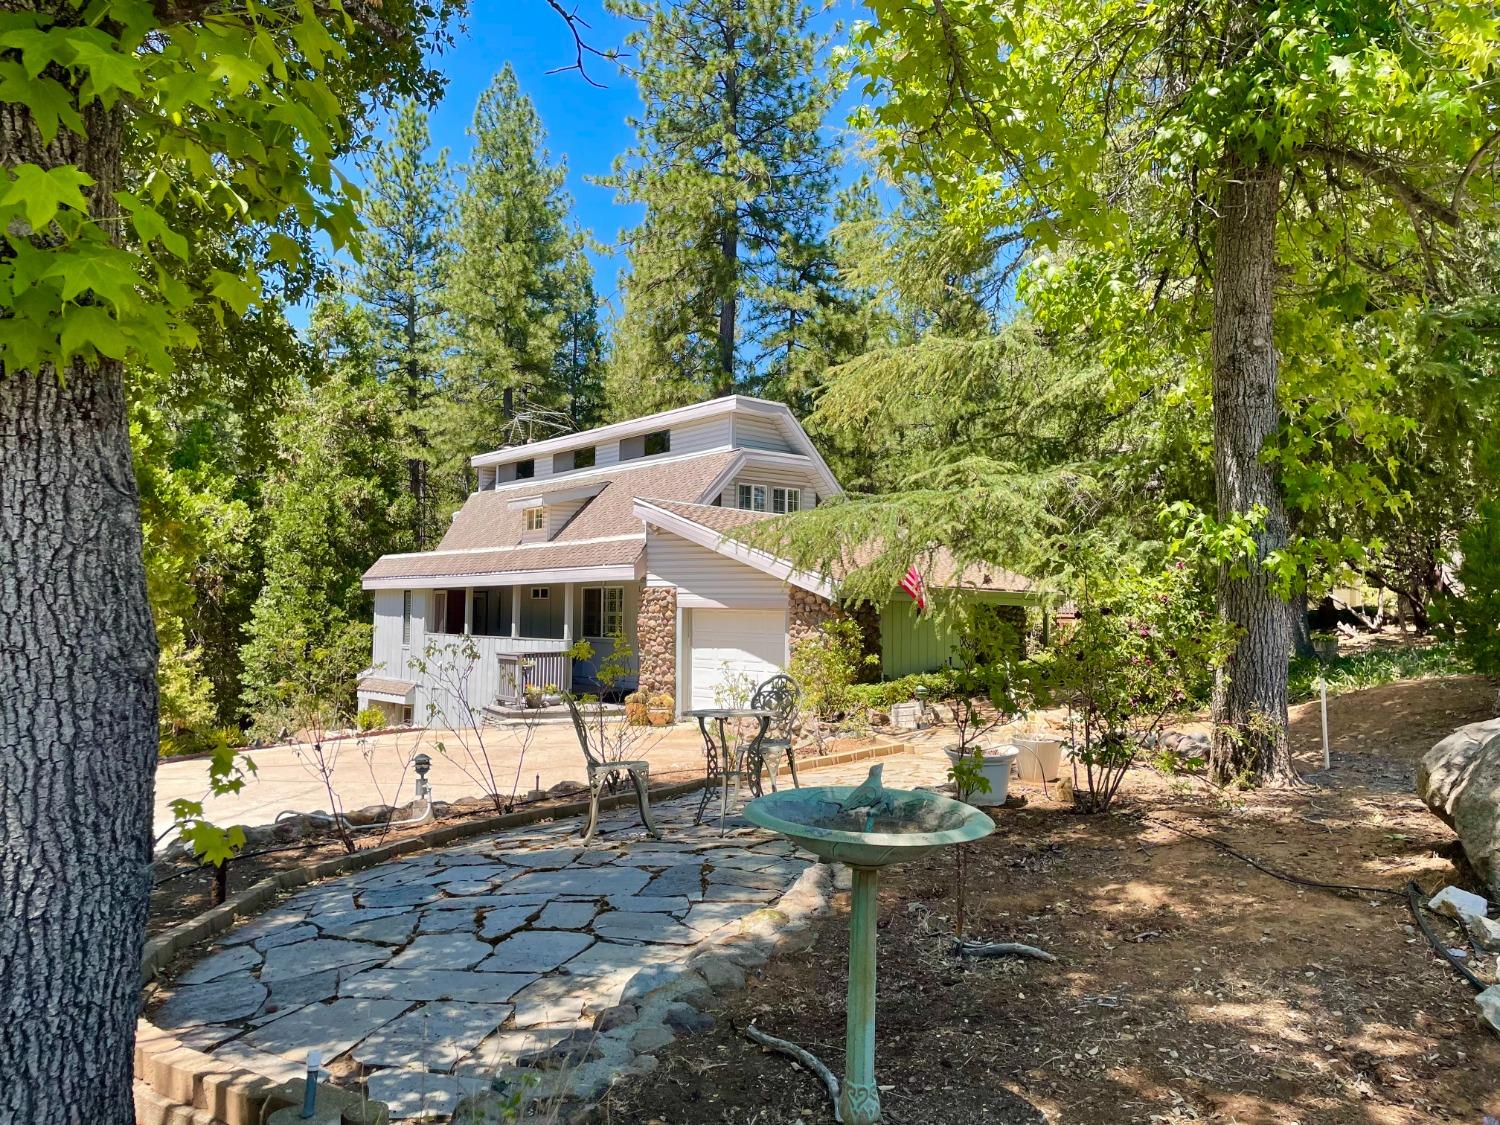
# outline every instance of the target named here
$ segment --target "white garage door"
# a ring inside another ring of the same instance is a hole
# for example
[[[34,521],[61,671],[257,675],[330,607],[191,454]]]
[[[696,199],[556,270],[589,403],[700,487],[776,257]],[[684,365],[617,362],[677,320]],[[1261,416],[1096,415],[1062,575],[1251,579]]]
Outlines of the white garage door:
[[[724,682],[757,684],[783,670],[786,652],[786,622],[784,610],[749,610],[693,609],[690,613],[690,700],[694,708],[720,705]]]

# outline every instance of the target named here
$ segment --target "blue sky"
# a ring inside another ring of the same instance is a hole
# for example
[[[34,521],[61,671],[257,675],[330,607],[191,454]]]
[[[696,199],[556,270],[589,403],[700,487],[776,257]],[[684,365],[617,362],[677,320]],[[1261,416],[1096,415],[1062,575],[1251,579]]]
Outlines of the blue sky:
[[[553,158],[565,157],[577,221],[601,243],[614,244],[621,230],[639,221],[639,209],[615,204],[611,190],[587,182],[588,177],[608,174],[616,156],[632,144],[635,136],[625,120],[641,108],[633,80],[604,59],[588,60],[589,74],[607,88],[592,87],[574,71],[547,73],[574,62],[573,40],[564,22],[544,0],[472,0],[467,29],[452,48],[434,61],[449,78],[444,100],[430,115],[434,149],[448,148],[450,165],[456,168],[466,160],[470,141],[466,133],[478,96],[507,61],[514,67],[522,90],[532,98],[546,129]],[[585,33],[590,43],[602,49],[621,46],[630,24],[606,14],[603,0],[567,0],[592,27]],[[594,255],[597,291],[606,299],[614,297],[621,260],[607,251]],[[836,11],[819,15],[814,26],[828,31],[839,18],[846,24],[860,15],[855,0],[836,0]],[[831,113],[828,125],[836,143],[841,142],[849,105],[848,97]]]

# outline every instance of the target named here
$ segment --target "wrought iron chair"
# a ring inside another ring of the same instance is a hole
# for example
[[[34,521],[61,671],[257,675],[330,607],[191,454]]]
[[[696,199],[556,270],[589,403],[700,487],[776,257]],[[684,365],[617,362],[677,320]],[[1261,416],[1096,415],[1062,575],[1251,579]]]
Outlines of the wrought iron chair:
[[[790,766],[794,787],[800,788],[792,743],[798,715],[800,688],[793,678],[783,673],[774,676],[760,684],[755,691],[749,704],[752,709],[772,712],[770,724],[758,747],[758,754],[762,764],[769,767],[772,792],[777,790],[776,776],[782,759]],[[757,768],[752,778],[752,788],[758,796],[760,792],[760,772]]]
[[[586,844],[591,840],[597,828],[601,796],[606,787],[613,787],[613,780],[617,774],[628,774],[635,790],[642,821],[649,834],[660,839],[661,834],[652,817],[649,805],[649,765],[645,760],[608,762],[590,740],[587,723],[573,695],[569,693],[564,695],[586,763],[590,801],[589,818],[581,841]]]

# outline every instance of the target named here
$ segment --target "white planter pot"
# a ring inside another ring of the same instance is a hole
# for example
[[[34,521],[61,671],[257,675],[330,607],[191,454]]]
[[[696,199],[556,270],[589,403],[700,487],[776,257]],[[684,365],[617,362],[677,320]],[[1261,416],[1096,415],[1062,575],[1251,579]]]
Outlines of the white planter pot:
[[[1061,770],[1062,744],[1060,740],[1041,734],[1030,737],[1016,737],[1013,742],[1020,752],[1015,766],[1018,779],[1032,783],[1052,782],[1057,780]]]
[[[977,807],[1003,805],[1007,799],[1009,781],[1012,767],[1021,752],[1014,745],[981,748],[983,759],[980,770],[981,774],[989,783],[989,792],[973,793],[966,802]],[[955,745],[944,748],[952,764],[956,764],[966,755],[961,753]]]

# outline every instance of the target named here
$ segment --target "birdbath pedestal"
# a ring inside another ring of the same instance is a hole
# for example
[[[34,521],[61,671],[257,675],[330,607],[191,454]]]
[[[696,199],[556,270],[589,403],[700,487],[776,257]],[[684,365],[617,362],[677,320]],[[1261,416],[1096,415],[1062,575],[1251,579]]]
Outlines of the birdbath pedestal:
[[[750,801],[743,813],[751,822],[777,832],[826,861],[847,863],[852,870],[845,1071],[838,1098],[843,1125],[875,1125],[882,1118],[875,1074],[876,942],[877,894],[881,867],[920,858],[938,849],[976,840],[994,831],[994,823],[983,811],[933,792],[883,789],[877,767],[863,785],[807,788],[780,791]]]

